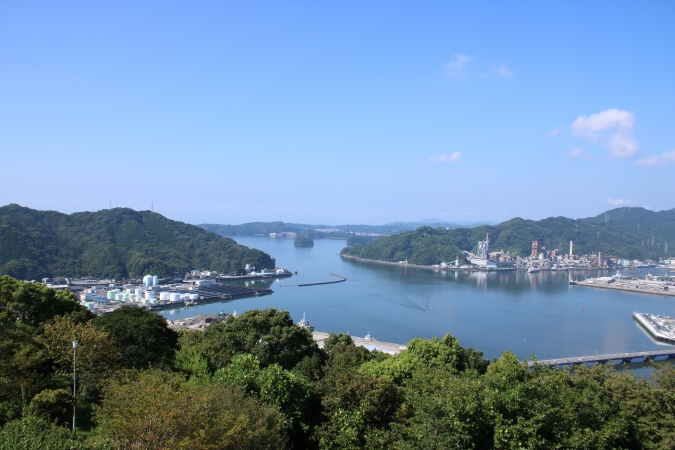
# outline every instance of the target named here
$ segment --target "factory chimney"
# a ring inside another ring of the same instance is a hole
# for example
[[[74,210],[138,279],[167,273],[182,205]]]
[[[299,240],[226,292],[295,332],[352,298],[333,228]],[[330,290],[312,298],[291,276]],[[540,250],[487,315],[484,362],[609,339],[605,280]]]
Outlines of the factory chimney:
[[[574,241],[570,240],[570,249],[569,256],[572,257],[573,255],[573,242]]]

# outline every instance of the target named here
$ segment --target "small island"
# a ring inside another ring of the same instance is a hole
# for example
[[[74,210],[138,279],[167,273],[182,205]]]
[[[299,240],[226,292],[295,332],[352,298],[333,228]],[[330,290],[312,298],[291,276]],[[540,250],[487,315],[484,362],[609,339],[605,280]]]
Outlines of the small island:
[[[298,235],[294,241],[294,245],[297,247],[313,247],[314,243],[314,242],[311,238],[304,236]]]

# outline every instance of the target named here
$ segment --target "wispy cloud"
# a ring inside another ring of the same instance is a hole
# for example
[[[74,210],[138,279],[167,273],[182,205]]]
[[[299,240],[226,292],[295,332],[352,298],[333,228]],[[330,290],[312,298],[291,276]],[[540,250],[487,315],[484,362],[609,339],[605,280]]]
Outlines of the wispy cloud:
[[[620,205],[638,203],[630,199],[616,199],[608,198],[607,202],[611,205],[616,206],[622,206]]]
[[[428,157],[427,161],[434,162],[438,162],[445,163],[443,162],[452,163],[458,163],[461,159],[461,152],[454,152],[449,155],[443,154],[436,156]]]
[[[508,68],[505,64],[500,65],[499,67],[494,66],[491,71],[502,77],[512,78],[510,77],[512,77],[516,74]]]
[[[586,116],[579,116],[571,125],[571,130],[574,135],[585,137],[595,142],[600,142],[611,150],[610,156],[614,158],[624,158],[633,156],[638,153],[639,147],[633,136],[633,130],[635,123],[634,113],[627,111],[614,108]]]
[[[455,54],[452,60],[445,65],[446,71],[446,76],[457,76],[468,75],[467,65],[469,65],[474,59],[473,57],[468,55],[462,54]]]
[[[582,148],[578,147],[575,147],[566,154],[567,157],[570,158],[578,158],[582,156],[583,155],[583,151]]]
[[[553,129],[553,130],[546,134],[546,137],[550,138],[554,138],[555,137],[562,131],[563,131],[561,128],[557,127]]]
[[[671,151],[665,152],[660,155],[655,156],[642,159],[638,160],[635,164],[639,166],[649,167],[664,166],[670,163],[675,162],[675,150]]]

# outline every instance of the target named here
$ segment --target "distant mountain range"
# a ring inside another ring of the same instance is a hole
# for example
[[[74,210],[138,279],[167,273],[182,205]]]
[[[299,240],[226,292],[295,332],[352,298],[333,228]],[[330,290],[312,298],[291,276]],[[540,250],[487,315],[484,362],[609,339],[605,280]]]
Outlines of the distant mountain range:
[[[568,252],[570,240],[574,241],[574,253],[578,254],[602,252],[606,257],[611,255],[631,259],[657,259],[674,253],[667,245],[675,245],[675,209],[657,212],[644,209],[625,207],[611,210],[597,216],[583,219],[571,219],[563,217],[553,217],[537,221],[515,218],[494,226],[483,225],[471,228],[458,228],[449,230],[425,226],[368,243],[360,243],[344,249],[342,254],[364,258],[391,261],[407,260],[411,263],[425,265],[454,260],[464,250],[473,250],[479,240],[483,240],[489,232],[491,249],[515,252],[522,256],[530,255],[532,240],[539,240],[541,246],[551,249],[559,248],[564,252]]]
[[[72,277],[87,276],[114,278],[130,277],[137,278],[149,273],[160,276],[171,276],[175,272],[183,273],[192,269],[205,269],[228,273],[241,272],[248,262],[259,268],[274,268],[274,260],[266,253],[240,245],[234,241],[196,226],[170,220],[157,213],[120,208],[95,212],[81,212],[68,215],[53,211],[40,211],[11,204],[0,208],[0,275],[8,275],[20,279],[36,279],[60,276]]]
[[[490,223],[483,222],[451,223],[436,219],[427,219],[417,222],[398,221],[382,225],[358,225],[354,224],[342,225],[319,225],[292,223],[285,223],[280,221],[272,222],[254,222],[237,225],[205,224],[198,225],[208,230],[226,236],[255,235],[267,235],[271,233],[292,232],[314,238],[342,238],[347,239],[351,233],[367,233],[389,235],[411,230],[420,226],[440,227],[449,228],[473,227]]]

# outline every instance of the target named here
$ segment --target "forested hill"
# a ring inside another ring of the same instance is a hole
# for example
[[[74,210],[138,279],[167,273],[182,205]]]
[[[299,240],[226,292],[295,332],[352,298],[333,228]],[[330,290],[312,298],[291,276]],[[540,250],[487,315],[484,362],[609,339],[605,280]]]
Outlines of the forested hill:
[[[39,211],[12,204],[0,208],[0,275],[8,275],[21,279],[39,279],[43,277],[66,276],[70,277],[85,276],[118,278],[127,277],[141,277],[148,273],[160,276],[170,276],[176,271],[181,273],[193,269],[205,269],[228,273],[240,272],[248,262],[259,268],[274,268],[274,260],[266,253],[239,245],[235,241],[192,225],[170,220],[157,213],[123,208],[93,212],[82,212],[69,215],[53,211]]]
[[[664,243],[669,243],[669,254],[675,254],[671,249],[675,242],[675,209],[657,212],[650,211],[643,208],[626,208],[612,210],[592,218],[576,219],[554,217],[536,221],[515,218],[497,225],[447,230],[440,228],[421,227],[413,231],[383,238],[370,243],[353,245],[342,250],[342,254],[364,258],[398,262],[407,258],[409,263],[426,265],[453,260],[464,250],[473,250],[479,240],[485,240],[486,233],[490,234],[491,249],[516,252],[522,257],[530,254],[532,240],[539,239],[540,245],[549,249],[562,248],[566,253],[569,249],[569,241],[574,240],[574,254],[595,253],[599,251],[608,256],[612,255],[632,259],[657,259],[665,256]]]

